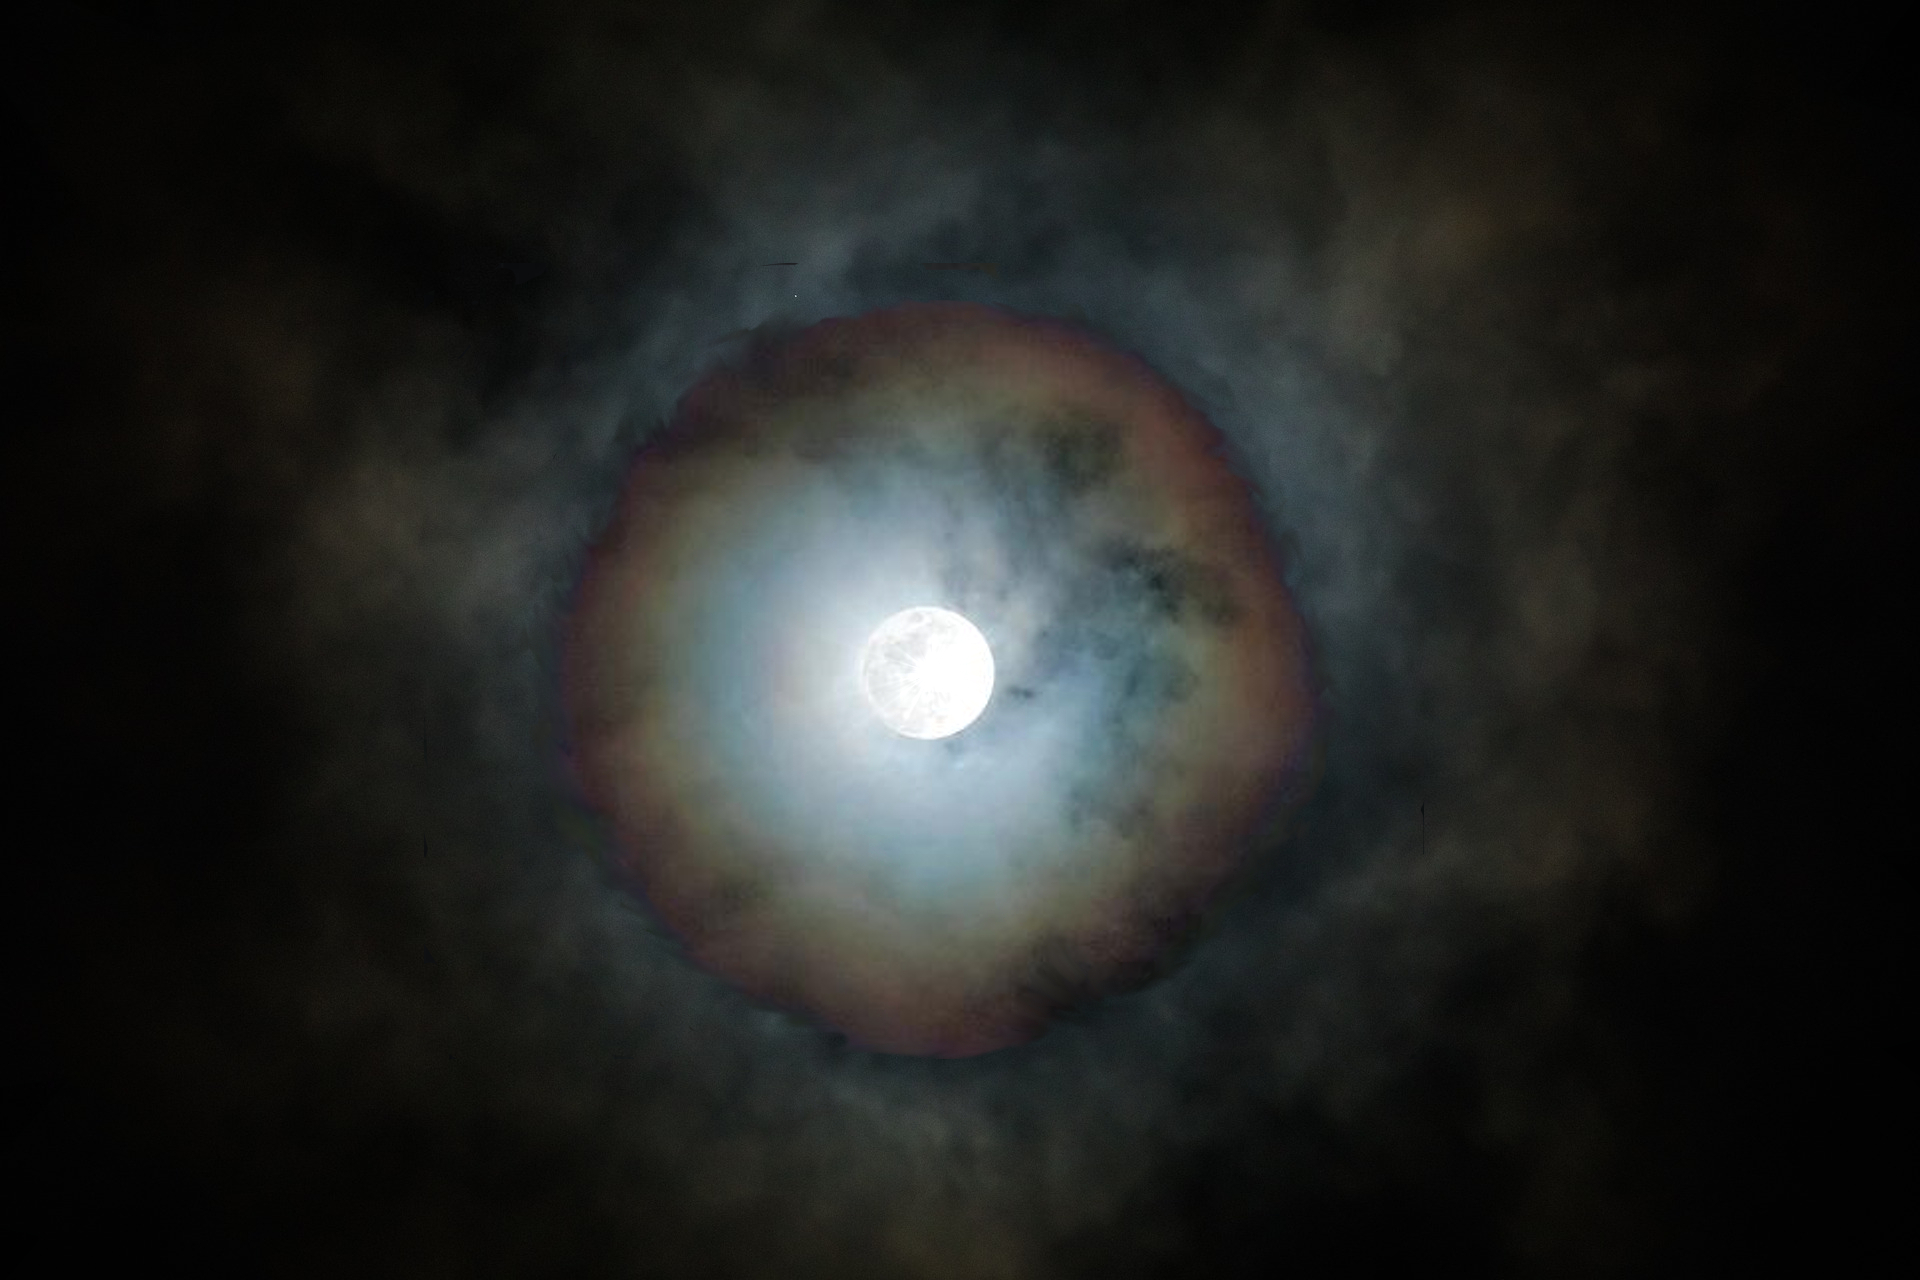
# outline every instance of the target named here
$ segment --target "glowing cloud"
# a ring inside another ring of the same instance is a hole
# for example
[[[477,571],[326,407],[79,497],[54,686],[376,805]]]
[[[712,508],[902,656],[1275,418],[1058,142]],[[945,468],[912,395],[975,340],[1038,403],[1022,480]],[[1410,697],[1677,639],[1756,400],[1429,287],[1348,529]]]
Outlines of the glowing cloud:
[[[869,1047],[916,1054],[971,1055],[1032,1037],[1058,1009],[1139,982],[1165,948],[1186,934],[1263,823],[1298,792],[1314,713],[1302,630],[1247,489],[1221,458],[1213,428],[1145,365],[1062,326],[978,306],[929,304],[823,323],[712,373],[683,399],[676,420],[640,456],[620,510],[593,555],[573,621],[568,684],[575,758],[587,796],[612,819],[636,886],[698,961],[759,997],[816,1016]],[[875,715],[858,656],[881,619],[938,599],[979,626],[988,675],[964,734],[901,733]]]

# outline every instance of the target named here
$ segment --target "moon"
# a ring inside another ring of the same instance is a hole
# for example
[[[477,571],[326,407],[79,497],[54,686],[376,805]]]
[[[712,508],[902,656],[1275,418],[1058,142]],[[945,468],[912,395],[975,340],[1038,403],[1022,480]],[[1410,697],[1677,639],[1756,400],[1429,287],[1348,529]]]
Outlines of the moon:
[[[861,661],[862,688],[872,709],[890,730],[905,737],[929,741],[949,737],[968,727],[981,715],[991,698],[995,675],[994,657],[984,636],[974,624],[958,613],[938,607],[922,606],[904,610],[884,620],[865,643]]]

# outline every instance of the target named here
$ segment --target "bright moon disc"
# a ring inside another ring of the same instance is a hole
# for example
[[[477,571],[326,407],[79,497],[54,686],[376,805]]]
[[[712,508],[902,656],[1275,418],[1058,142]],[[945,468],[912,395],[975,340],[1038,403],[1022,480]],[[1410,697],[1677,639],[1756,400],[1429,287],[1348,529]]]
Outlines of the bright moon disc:
[[[995,671],[992,653],[982,633],[966,617],[938,607],[915,607],[895,614],[882,623],[865,644],[861,665],[862,684],[868,701],[882,721],[897,734],[925,740],[944,738],[960,732],[980,716],[992,694]]]

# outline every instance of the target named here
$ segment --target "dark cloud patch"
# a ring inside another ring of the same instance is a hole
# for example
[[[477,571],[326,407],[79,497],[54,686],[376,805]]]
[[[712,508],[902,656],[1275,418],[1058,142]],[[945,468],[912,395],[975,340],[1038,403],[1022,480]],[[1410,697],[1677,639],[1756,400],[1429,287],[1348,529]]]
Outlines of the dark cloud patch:
[[[1122,434],[1115,424],[1094,420],[1051,423],[1040,431],[1036,446],[1041,450],[1047,474],[1061,492],[1070,497],[1080,497],[1104,483],[1118,472],[1122,464],[1123,451]]]
[[[1100,547],[1095,553],[1097,564],[1119,584],[1116,590],[1140,600],[1148,611],[1176,623],[1192,620],[1215,626],[1230,626],[1238,615],[1232,589],[1226,577],[1185,553],[1172,549],[1116,541]]]

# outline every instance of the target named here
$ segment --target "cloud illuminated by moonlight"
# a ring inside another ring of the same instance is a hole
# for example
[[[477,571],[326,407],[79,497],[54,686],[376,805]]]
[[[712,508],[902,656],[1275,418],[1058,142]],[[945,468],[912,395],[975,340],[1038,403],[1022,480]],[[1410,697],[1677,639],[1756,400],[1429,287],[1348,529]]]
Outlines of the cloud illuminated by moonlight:
[[[1223,458],[1216,430],[1144,363],[1059,324],[971,304],[904,306],[765,339],[703,378],[638,458],[617,513],[592,554],[570,625],[567,690],[573,757],[586,797],[611,820],[634,885],[696,961],[760,999],[808,1015],[874,1050],[953,1057],[1029,1040],[1060,1010],[1138,984],[1197,926],[1208,903],[1304,786],[1316,711],[1305,634],[1250,491]],[[985,633],[999,670],[993,700],[979,720],[953,739],[920,742],[891,733],[862,700],[854,655],[881,619],[928,603],[960,611]]]

